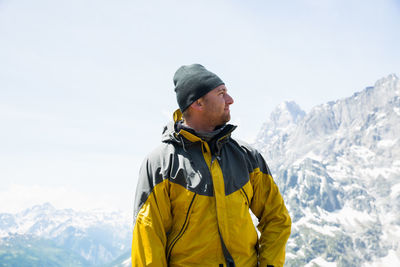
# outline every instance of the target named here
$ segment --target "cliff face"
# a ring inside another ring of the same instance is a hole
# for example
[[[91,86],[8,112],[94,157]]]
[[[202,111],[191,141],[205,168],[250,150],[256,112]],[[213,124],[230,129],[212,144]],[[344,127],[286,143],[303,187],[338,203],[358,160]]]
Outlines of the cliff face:
[[[287,266],[300,266],[316,264],[323,266],[330,263],[335,263],[339,266],[359,266],[371,263],[400,262],[400,82],[397,76],[390,75],[364,90],[349,97],[314,107],[307,115],[295,102],[286,102],[278,106],[262,127],[255,145],[264,155],[284,197],[293,220],[293,230],[287,249]]]

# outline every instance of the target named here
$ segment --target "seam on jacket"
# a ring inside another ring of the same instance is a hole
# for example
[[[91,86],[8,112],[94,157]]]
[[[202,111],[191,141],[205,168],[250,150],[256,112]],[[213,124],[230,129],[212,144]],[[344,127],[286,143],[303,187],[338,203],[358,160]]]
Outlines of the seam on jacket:
[[[235,267],[235,263],[232,256],[231,255],[225,244],[221,235],[220,231],[219,230],[219,234],[224,257],[227,264],[227,267]]]

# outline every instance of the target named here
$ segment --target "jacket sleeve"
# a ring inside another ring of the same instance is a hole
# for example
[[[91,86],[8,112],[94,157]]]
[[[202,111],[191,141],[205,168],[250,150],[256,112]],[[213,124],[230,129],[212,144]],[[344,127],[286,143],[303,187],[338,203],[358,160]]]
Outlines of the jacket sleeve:
[[[166,255],[167,233],[171,225],[170,204],[168,190],[168,180],[163,180],[160,172],[160,168],[155,168],[150,162],[150,160],[145,160],[140,170],[138,185],[136,189],[134,220],[132,247],[132,266],[167,266]]]
[[[258,166],[253,171],[250,176],[253,188],[253,197],[251,205],[251,210],[259,220],[258,228],[261,234],[259,244],[259,265],[264,267],[269,266],[280,267],[284,265],[285,259],[285,249],[286,243],[290,235],[291,227],[291,219],[290,217],[278,188],[273,179],[267,165],[261,155],[257,151],[255,157]]]

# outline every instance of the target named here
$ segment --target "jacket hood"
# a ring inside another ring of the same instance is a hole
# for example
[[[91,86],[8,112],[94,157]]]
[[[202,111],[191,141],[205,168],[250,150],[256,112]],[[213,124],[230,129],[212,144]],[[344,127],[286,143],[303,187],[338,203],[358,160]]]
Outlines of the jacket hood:
[[[173,121],[170,122],[163,128],[161,141],[164,142],[170,142],[181,143],[181,139],[180,141],[177,137],[177,133],[178,134],[175,128],[176,123],[177,123],[183,119],[182,116],[180,109],[177,109],[173,114]]]

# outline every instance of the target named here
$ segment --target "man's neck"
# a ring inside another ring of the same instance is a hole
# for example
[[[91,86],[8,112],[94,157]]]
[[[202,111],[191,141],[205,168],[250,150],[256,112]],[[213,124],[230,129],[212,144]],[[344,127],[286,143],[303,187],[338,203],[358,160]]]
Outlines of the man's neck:
[[[195,129],[194,129],[188,125],[182,122],[181,128],[182,126],[184,130],[186,128],[192,130],[193,130],[197,136],[201,138],[203,140],[207,142],[211,141],[214,137],[220,133],[224,128],[224,126],[218,127],[212,131],[208,132],[199,131]]]
[[[201,133],[206,133],[213,132],[215,130],[215,126],[207,125],[199,123],[195,123],[185,120],[183,121],[183,125],[184,125],[190,128],[191,128],[195,131]]]

